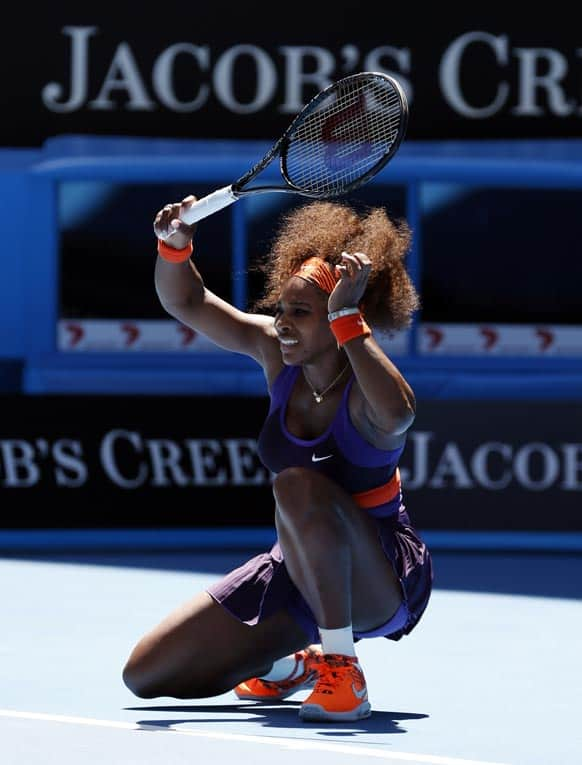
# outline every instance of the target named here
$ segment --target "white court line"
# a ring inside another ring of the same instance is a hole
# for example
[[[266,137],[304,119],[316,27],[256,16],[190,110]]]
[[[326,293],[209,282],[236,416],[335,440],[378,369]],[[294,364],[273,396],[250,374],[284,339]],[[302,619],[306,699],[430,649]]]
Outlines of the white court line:
[[[301,739],[226,733],[203,730],[187,730],[151,724],[135,723],[69,716],[0,709],[0,717],[4,717],[98,727],[136,731],[166,731],[181,735],[226,741],[232,741],[275,746],[287,749],[321,751],[402,762],[425,763],[432,765],[508,765],[504,763],[463,759],[443,756],[390,751],[377,748],[365,747],[356,744],[350,745]]]

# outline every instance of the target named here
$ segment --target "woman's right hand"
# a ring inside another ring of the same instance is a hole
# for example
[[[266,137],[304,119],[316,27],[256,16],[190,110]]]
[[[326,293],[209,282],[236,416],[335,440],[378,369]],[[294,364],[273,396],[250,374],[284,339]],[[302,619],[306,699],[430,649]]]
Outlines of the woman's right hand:
[[[189,225],[185,224],[181,218],[184,213],[191,205],[197,201],[196,196],[190,195],[183,199],[180,203],[173,203],[165,205],[156,215],[154,221],[154,232],[157,238],[162,240],[171,247],[178,250],[185,248],[192,241],[196,227],[196,223]]]

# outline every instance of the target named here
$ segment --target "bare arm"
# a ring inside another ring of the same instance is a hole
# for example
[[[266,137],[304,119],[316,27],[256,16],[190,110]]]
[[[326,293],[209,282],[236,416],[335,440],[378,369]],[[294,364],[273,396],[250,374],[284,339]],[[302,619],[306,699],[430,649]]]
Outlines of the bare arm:
[[[363,426],[366,431],[381,448],[392,448],[386,445],[395,437],[404,435],[415,419],[415,399],[413,391],[405,379],[374,338],[361,335],[350,340],[342,346],[348,357],[356,378],[360,395],[356,397],[356,418]],[[340,268],[341,278],[329,298],[328,306],[330,313],[345,307],[354,307],[358,305],[365,291],[371,265],[369,258],[361,252],[351,255],[344,253]]]
[[[404,434],[414,421],[416,405],[413,391],[397,368],[372,336],[353,338],[343,346],[349,359],[358,383],[363,399],[362,404],[363,408],[362,413],[377,435],[396,436]]]
[[[187,326],[203,334],[220,347],[250,356],[263,366],[272,349],[276,347],[272,317],[248,314],[236,308],[206,288],[200,273],[192,260],[179,263],[171,263],[158,256],[156,261],[154,278],[156,291],[161,304],[166,312]],[[190,242],[196,226],[188,226],[180,221],[180,213],[196,200],[192,195],[179,203],[168,205],[158,212],[154,224],[154,230],[157,236],[176,249],[183,249]]]

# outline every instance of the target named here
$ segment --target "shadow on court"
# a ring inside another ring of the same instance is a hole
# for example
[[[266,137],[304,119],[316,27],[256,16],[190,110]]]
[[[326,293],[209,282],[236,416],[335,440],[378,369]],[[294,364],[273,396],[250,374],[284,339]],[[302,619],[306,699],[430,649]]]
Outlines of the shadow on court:
[[[432,550],[435,575],[434,589],[574,599],[582,599],[582,555],[568,553],[506,552],[444,551]],[[262,550],[238,550],[225,552],[189,551],[161,552],[157,551],[123,552],[55,552],[39,554],[13,553],[2,553],[0,557],[24,560],[136,568],[155,570],[220,575],[241,564]]]
[[[298,713],[300,702],[281,702],[275,705],[258,704],[194,705],[179,706],[175,705],[165,706],[126,707],[125,711],[179,713],[197,713],[195,718],[137,720],[136,725],[155,726],[167,728],[183,724],[200,723],[231,723],[236,727],[242,721],[231,715],[238,712],[245,716],[245,722],[256,722],[264,727],[288,729],[293,728],[321,728],[322,722],[309,723],[299,720]],[[325,723],[326,731],[319,731],[320,735],[346,736],[355,735],[359,733],[396,734],[407,733],[406,729],[399,724],[403,720],[429,718],[426,714],[374,710],[369,718],[355,722],[331,724]],[[249,715],[255,715],[255,719],[249,719]]]

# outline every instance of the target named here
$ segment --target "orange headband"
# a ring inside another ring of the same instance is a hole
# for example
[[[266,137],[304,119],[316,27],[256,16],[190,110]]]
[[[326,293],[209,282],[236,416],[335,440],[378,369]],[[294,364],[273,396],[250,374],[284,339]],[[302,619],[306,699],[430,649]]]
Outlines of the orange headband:
[[[302,278],[315,284],[328,294],[330,295],[339,279],[335,272],[335,268],[319,257],[311,257],[304,261],[301,265],[292,275]]]

